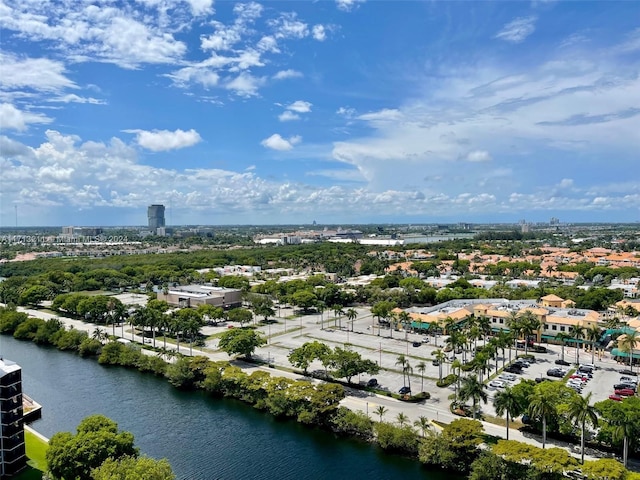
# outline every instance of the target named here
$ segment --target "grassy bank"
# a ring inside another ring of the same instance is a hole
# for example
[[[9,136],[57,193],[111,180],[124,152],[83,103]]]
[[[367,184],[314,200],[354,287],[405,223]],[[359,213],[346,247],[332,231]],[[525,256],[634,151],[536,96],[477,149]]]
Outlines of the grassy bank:
[[[28,467],[16,477],[16,480],[41,480],[43,474],[46,470],[47,465],[45,456],[48,444],[38,436],[27,430],[25,430],[25,440],[27,457],[29,458]]]

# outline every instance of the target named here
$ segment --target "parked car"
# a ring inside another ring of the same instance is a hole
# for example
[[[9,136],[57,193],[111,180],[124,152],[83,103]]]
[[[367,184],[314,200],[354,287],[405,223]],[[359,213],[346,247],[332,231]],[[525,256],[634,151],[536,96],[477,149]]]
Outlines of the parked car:
[[[378,386],[378,382],[376,378],[372,378],[367,382],[367,386],[370,387],[374,387]]]
[[[522,370],[519,366],[515,365],[512,365],[505,368],[504,371],[511,373],[522,374]]]
[[[622,401],[623,398],[622,397],[618,395],[613,394],[608,397],[611,400],[618,401]]]
[[[496,388],[504,388],[506,383],[500,380],[494,380],[489,383],[490,388],[491,387]]]
[[[635,392],[636,391],[636,387],[635,384],[629,383],[619,383],[614,385],[614,389],[618,390],[621,389],[630,389],[634,391]]]
[[[547,375],[553,377],[561,378],[565,375],[564,371],[563,371],[559,369],[550,369],[548,370],[547,371]]]
[[[637,376],[637,372],[626,369],[624,369],[619,371],[620,374],[625,375]]]
[[[398,392],[399,394],[404,395],[409,394],[411,391],[409,387],[408,386],[404,386],[400,388]]]
[[[613,392],[617,395],[624,396],[632,396],[636,393],[633,390],[629,389],[618,389]]]
[[[555,364],[559,365],[568,366],[571,364],[565,360],[561,359],[557,359],[556,361],[555,359]]]
[[[419,347],[423,344],[420,342],[416,341],[412,343],[413,347]]]
[[[435,366],[439,366],[440,364],[439,360],[436,359],[432,361],[432,365]]]
[[[635,383],[635,381],[630,377],[626,376],[622,376],[621,378],[620,376],[620,382],[623,383]]]
[[[502,380],[510,381],[514,381],[518,378],[512,373],[502,373],[498,378]]]
[[[535,380],[536,383],[540,383],[548,381],[552,381],[551,379],[544,377],[537,377]]]

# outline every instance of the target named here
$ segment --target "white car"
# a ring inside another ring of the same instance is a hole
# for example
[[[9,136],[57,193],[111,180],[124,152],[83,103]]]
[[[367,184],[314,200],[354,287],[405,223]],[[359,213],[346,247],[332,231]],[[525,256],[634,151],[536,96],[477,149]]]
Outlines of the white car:
[[[505,382],[500,380],[494,380],[489,383],[490,388],[491,387],[496,388],[504,388],[505,386]]]
[[[516,376],[515,374],[507,373],[502,373],[498,378],[502,380],[511,381],[515,381],[517,377]]]

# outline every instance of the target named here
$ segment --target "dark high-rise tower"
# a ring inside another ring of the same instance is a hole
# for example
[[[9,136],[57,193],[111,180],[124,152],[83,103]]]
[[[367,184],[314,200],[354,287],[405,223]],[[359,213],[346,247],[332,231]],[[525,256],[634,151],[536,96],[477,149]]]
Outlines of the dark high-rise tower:
[[[23,406],[22,393],[21,367],[14,362],[0,359],[0,478],[10,477],[24,468],[27,463],[24,435]]]
[[[157,228],[164,227],[165,225],[165,209],[164,205],[155,204],[148,207],[148,225],[151,230],[155,232]]]

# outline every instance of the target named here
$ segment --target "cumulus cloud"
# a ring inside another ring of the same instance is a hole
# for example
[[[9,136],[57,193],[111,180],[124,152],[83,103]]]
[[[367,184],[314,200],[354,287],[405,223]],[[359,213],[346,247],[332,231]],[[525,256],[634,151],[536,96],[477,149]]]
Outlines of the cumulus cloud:
[[[226,88],[233,91],[239,96],[246,97],[257,96],[260,87],[265,84],[266,80],[264,77],[256,77],[246,72],[242,72],[236,77],[226,82],[225,87]]]
[[[306,101],[299,100],[294,102],[286,107],[289,110],[294,111],[300,113],[307,113],[311,111],[312,104],[311,103]]]
[[[535,23],[538,17],[532,16],[529,17],[519,17],[508,23],[503,27],[501,31],[497,33],[495,37],[512,43],[519,43],[523,41],[535,31]]]
[[[273,135],[263,140],[261,143],[265,148],[281,151],[286,151],[290,150],[297,144],[301,142],[302,138],[299,136],[293,136],[288,139],[283,138],[280,134],[273,134]]]
[[[285,111],[281,113],[278,117],[278,119],[282,122],[299,120],[301,117],[298,115],[294,113],[289,110],[285,110]]]
[[[313,26],[312,31],[312,35],[315,40],[320,41],[324,41],[326,38],[326,33],[325,28],[322,24],[318,24]]]
[[[282,70],[277,72],[273,77],[276,80],[282,80],[292,78],[300,78],[304,75],[300,72],[292,69],[288,69],[286,70]]]
[[[198,132],[193,129],[186,131],[178,129],[174,131],[162,130],[147,131],[143,130],[124,130],[128,133],[135,133],[137,143],[142,147],[152,151],[165,151],[179,149],[192,146],[198,143],[202,140]]]
[[[51,123],[52,119],[42,114],[19,110],[13,104],[3,103],[0,106],[0,126],[3,129],[10,129],[19,131],[23,131],[27,129],[29,124],[42,124]]]
[[[340,10],[348,12],[355,8],[360,4],[365,2],[365,0],[336,0],[336,4],[339,10]]]
[[[309,27],[305,22],[298,20],[296,12],[289,12],[287,13],[282,13],[279,18],[270,20],[269,19],[268,23],[274,31],[274,35],[276,39],[285,39],[289,38],[300,39],[307,37],[309,34]]]
[[[22,89],[27,88],[45,92],[56,92],[70,88],[78,88],[76,84],[65,75],[66,69],[63,63],[44,58],[30,58],[18,57],[14,55],[0,52],[0,64],[2,64],[2,75],[0,75],[0,88],[4,90]]]

